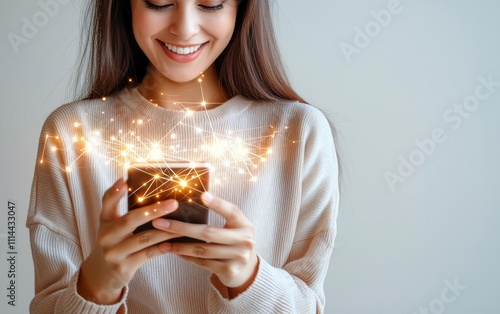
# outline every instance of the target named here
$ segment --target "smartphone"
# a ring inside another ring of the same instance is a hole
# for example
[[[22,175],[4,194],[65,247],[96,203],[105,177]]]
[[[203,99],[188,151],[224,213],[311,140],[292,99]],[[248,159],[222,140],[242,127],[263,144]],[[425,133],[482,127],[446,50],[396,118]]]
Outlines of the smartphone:
[[[128,169],[128,211],[170,199],[176,199],[179,203],[179,208],[175,211],[162,217],[164,218],[197,224],[207,224],[208,220],[208,209],[203,204],[201,200],[201,193],[208,191],[209,183],[210,163],[173,162],[161,163],[153,162],[147,163],[131,163]],[[181,237],[169,240],[168,242],[204,242],[199,240],[187,237]],[[135,233],[154,228],[151,221],[136,228]]]

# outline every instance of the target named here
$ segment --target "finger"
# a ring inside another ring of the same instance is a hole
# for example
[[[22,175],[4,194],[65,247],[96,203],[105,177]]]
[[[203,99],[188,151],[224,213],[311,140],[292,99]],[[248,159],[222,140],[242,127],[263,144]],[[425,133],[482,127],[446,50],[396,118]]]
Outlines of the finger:
[[[166,231],[171,233],[201,240],[206,242],[229,245],[236,245],[249,238],[242,230],[219,228],[204,224],[195,224],[187,223],[180,221],[160,218],[153,221],[153,226],[158,229]]]
[[[182,255],[177,255],[181,258],[192,263],[210,271],[217,274],[217,273],[221,273],[223,269],[227,268],[226,263],[226,261],[214,259],[210,259],[200,258],[190,256]]]
[[[153,245],[139,251],[135,253],[134,253],[128,257],[126,265],[131,269],[129,270],[135,272],[139,267],[149,260],[161,255],[166,254],[160,250],[158,246],[159,245]]]
[[[250,251],[246,250],[242,250],[235,246],[222,245],[210,243],[175,243],[166,242],[158,244],[161,251],[185,256],[189,256],[198,258],[226,260],[230,259],[233,260],[238,260],[244,263],[250,258]]]
[[[202,200],[204,204],[212,210],[223,216],[227,223],[228,227],[239,227],[251,225],[249,221],[243,214],[239,208],[235,205],[220,198],[216,197],[207,192],[202,194]]]
[[[113,221],[119,217],[118,206],[120,199],[126,194],[127,190],[127,186],[126,182],[122,177],[114,183],[112,187],[107,190],[104,194],[102,200],[102,205],[101,220],[104,222]]]
[[[119,261],[124,259],[150,246],[175,238],[182,236],[177,235],[163,231],[152,229],[150,230],[146,230],[134,235],[127,238],[122,242],[114,246],[106,252],[110,260],[115,261]]]
[[[178,202],[173,199],[162,202],[153,204],[132,210],[117,219],[108,227],[106,231],[101,234],[100,239],[101,246],[113,246],[123,241],[123,239],[127,238],[134,232],[136,228],[152,220],[175,211],[178,207]]]

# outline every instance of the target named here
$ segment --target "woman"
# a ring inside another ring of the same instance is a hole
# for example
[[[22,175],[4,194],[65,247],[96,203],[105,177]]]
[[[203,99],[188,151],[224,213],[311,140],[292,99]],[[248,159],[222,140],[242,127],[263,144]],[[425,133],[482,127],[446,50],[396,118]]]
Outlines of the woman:
[[[323,284],[334,243],[339,196],[337,159],[329,125],[325,117],[316,109],[306,104],[291,88],[284,74],[270,23],[269,1],[148,0],[97,0],[92,3],[90,34],[85,51],[90,58],[87,79],[87,91],[83,100],[62,106],[47,118],[42,131],[27,223],[30,230],[36,278],[36,294],[30,310],[36,313],[312,313],[323,312],[325,299]],[[170,200],[128,212],[126,207],[127,183],[122,177],[129,162],[154,157],[167,160],[209,161],[215,169],[210,192],[203,195],[203,202],[211,210],[208,225],[189,224],[160,217],[177,209],[178,202]],[[203,243],[173,243],[164,241],[182,236],[200,239]],[[134,229],[151,220],[155,229],[135,234]]]

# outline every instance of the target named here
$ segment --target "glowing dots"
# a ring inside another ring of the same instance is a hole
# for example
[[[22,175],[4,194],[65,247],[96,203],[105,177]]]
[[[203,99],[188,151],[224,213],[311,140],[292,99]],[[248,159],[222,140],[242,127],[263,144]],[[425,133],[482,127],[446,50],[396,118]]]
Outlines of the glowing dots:
[[[192,201],[192,199],[190,199],[187,201],[191,203]]]
[[[144,199],[143,197],[139,197],[138,200],[139,203],[141,203],[145,200]]]
[[[72,168],[68,166],[68,167],[65,168],[66,172],[71,172],[72,170]]]
[[[162,159],[163,155],[163,151],[159,148],[157,147],[153,147],[150,151],[150,158],[153,160],[158,160]]]
[[[241,180],[255,181],[259,170],[267,160],[271,160],[273,152],[272,142],[274,137],[285,130],[290,130],[292,126],[280,126],[279,132],[277,126],[267,125],[259,127],[258,133],[253,133],[254,129],[227,128],[216,132],[211,124],[196,125],[190,116],[196,116],[195,110],[206,109],[211,104],[206,102],[202,84],[200,83],[201,92],[200,99],[195,103],[190,103],[199,108],[185,106],[180,102],[174,103],[182,110],[180,120],[170,126],[166,122],[162,122],[164,129],[169,129],[168,133],[161,135],[161,140],[149,138],[149,130],[142,129],[153,120],[140,116],[127,119],[128,126],[121,127],[117,124],[121,119],[102,108],[101,114],[88,115],[86,121],[68,120],[69,125],[75,132],[63,140],[72,142],[72,148],[59,144],[62,139],[55,135],[47,134],[44,152],[56,152],[73,149],[79,152],[74,161],[86,154],[94,158],[102,159],[101,165],[115,165],[129,170],[132,162],[155,163],[165,160],[188,160],[188,165],[192,170],[170,180],[175,184],[161,193],[163,182],[154,180],[169,181],[170,174],[152,173],[147,185],[148,193],[142,197],[154,199],[154,203],[161,200],[163,193],[172,193],[175,186],[178,192],[192,197],[193,193],[190,189],[201,189],[194,184],[198,181],[199,173],[195,172],[197,163],[208,159],[211,163],[212,183],[217,184],[231,184],[232,176],[236,175]],[[169,93],[157,91],[162,100]],[[41,155],[38,160],[40,164],[44,163],[45,156]],[[204,75],[200,74],[198,81],[202,83]],[[75,169],[76,165],[69,161],[68,165]],[[286,145],[293,145],[291,138]],[[133,82],[132,77],[124,79]],[[60,170],[65,171],[64,163]],[[293,141],[295,145],[299,141]]]
[[[85,148],[86,151],[88,152],[92,152],[93,150],[93,145],[91,143],[87,142]]]
[[[149,212],[145,212],[145,216],[149,216],[151,214]]]

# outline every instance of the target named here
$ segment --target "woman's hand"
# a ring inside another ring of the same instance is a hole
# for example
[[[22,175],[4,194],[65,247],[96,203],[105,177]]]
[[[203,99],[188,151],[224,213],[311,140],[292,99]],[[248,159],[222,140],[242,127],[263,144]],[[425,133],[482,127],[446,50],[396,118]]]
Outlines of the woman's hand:
[[[100,225],[97,243],[89,256],[83,263],[79,275],[77,287],[79,294],[86,299],[98,304],[112,304],[119,301],[124,288],[132,278],[139,267],[147,261],[165,252],[158,248],[158,243],[178,236],[171,233],[154,229],[135,234],[132,233],[138,226],[176,210],[179,204],[174,200],[169,200],[160,204],[149,205],[129,212],[122,216],[119,215],[118,205],[121,198],[127,194],[127,184],[123,179],[119,179],[113,186],[105,192],[102,201],[102,210],[100,218]]]
[[[161,218],[153,220],[153,225],[157,228],[172,233],[202,240],[209,243],[160,243],[160,251],[174,253],[191,262],[213,272],[224,285],[229,288],[230,297],[244,291],[254,280],[258,267],[258,259],[254,248],[253,225],[243,214],[239,208],[228,202],[212,196],[208,193],[203,193],[202,198],[205,205],[220,215],[227,221],[223,229],[201,224],[193,224]]]

